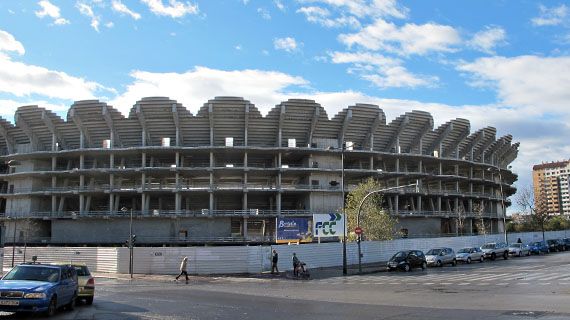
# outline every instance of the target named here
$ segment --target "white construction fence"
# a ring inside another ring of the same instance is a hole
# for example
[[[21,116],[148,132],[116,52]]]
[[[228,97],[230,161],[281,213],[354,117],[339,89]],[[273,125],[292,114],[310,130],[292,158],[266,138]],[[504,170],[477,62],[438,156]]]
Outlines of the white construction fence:
[[[186,256],[189,258],[188,271],[193,274],[254,274],[270,270],[271,251],[275,249],[279,254],[279,266],[280,271],[292,269],[291,257],[294,253],[311,268],[342,266],[342,243],[312,243],[314,244],[262,246],[222,246],[200,247],[134,247],[134,273],[143,274],[177,274],[181,259]],[[92,271],[110,273],[128,273],[129,257],[129,248],[91,247],[15,247],[4,247],[3,264],[5,269],[12,266],[12,253],[16,264],[31,260],[34,255],[42,263],[69,261],[86,263]],[[388,260],[396,251],[408,249],[417,249],[425,251],[435,247],[450,247],[456,250],[463,247],[479,246],[487,242],[497,242],[504,241],[504,234],[432,238],[399,239],[386,241],[365,241],[360,244],[363,255],[362,263],[374,263]],[[508,242],[516,242],[519,238],[525,243],[542,240],[542,232],[531,232],[527,233],[508,233]],[[348,264],[358,264],[357,243],[347,243],[347,254]],[[570,236],[570,230],[545,232],[545,239],[564,238]]]

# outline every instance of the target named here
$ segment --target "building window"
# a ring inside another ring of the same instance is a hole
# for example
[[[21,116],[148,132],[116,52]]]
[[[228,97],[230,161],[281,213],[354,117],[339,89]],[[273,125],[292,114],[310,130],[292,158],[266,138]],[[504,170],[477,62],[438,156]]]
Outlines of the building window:
[[[295,148],[296,146],[296,139],[292,138],[294,139],[288,139],[288,147],[291,148]]]
[[[103,148],[106,149],[110,149],[111,147],[111,141],[110,139],[107,139],[103,140]]]
[[[166,137],[164,138],[162,138],[161,141],[161,146],[166,147],[170,146],[170,138]]]

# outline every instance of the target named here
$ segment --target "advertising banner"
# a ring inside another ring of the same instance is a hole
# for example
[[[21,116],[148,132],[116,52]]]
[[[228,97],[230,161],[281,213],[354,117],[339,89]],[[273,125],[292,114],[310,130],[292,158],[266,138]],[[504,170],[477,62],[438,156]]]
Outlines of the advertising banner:
[[[337,213],[332,213],[328,214],[313,214],[313,228],[315,232],[315,237],[321,238],[328,237],[342,237],[344,234],[344,215]]]
[[[283,217],[277,218],[276,229],[276,243],[302,242],[309,243],[313,240],[312,226],[311,218],[294,218]]]

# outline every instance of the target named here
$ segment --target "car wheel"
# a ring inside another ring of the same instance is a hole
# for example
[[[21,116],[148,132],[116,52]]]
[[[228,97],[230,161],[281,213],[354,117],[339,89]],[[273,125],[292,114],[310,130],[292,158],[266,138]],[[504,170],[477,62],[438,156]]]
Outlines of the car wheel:
[[[452,264],[452,266],[456,266],[457,264],[457,260],[455,259],[453,259]]]
[[[47,311],[45,313],[46,316],[49,317],[53,316],[56,314],[57,308],[57,301],[56,297],[52,297],[50,300]]]
[[[527,253],[527,256],[530,256],[531,254],[531,252],[529,250]]]
[[[480,263],[483,263],[484,261],[484,256],[483,255],[479,257],[481,258],[479,259]]]
[[[439,259],[436,263],[436,267],[442,267],[442,263]]]
[[[493,262],[496,258],[496,253],[493,252],[491,255],[491,260],[493,260]]]
[[[523,255],[522,251],[519,251],[518,256],[520,257],[524,256]]]
[[[70,311],[74,309],[76,305],[77,297],[74,293],[74,297],[71,300],[65,307],[65,309]]]
[[[403,269],[405,272],[409,272],[411,269],[409,264],[405,264],[403,265]]]
[[[506,250],[503,254],[503,256],[504,260],[508,260],[509,256],[508,250],[507,252]]]
[[[467,264],[470,264],[471,263],[471,259],[469,256],[466,261]]]
[[[87,297],[85,300],[87,305],[92,305],[93,303],[94,297]]]
[[[426,262],[422,262],[422,266],[421,264],[422,271],[423,270],[427,269],[427,263]]]

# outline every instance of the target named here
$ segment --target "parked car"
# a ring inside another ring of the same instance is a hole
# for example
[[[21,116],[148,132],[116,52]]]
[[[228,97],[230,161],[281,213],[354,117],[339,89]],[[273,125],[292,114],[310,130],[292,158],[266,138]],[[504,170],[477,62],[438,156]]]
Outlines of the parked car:
[[[565,245],[565,249],[568,250],[570,250],[570,238],[565,238],[561,240],[563,241]]]
[[[441,248],[434,248],[429,250],[426,254],[426,259],[428,266],[432,266],[441,267],[446,264],[450,264],[456,267],[457,263],[455,252],[450,248],[443,247]]]
[[[484,262],[484,255],[481,249],[476,247],[467,247],[459,250],[456,254],[456,261],[461,262],[470,263],[473,261],[477,261]]]
[[[523,256],[529,256],[530,254],[530,250],[528,246],[521,243],[514,243],[509,245],[508,250],[509,248],[509,253],[510,255],[522,257]]]
[[[419,250],[403,250],[405,251],[400,251],[393,255],[391,259],[387,263],[387,269],[390,271],[397,270],[410,271],[414,268],[421,267],[424,271],[427,267],[427,263],[426,258],[423,252]]]
[[[509,252],[508,247],[506,243],[487,243],[480,247],[483,252],[485,257],[489,259],[494,260],[498,257],[502,256],[505,260],[507,260],[509,256]]]
[[[564,242],[560,239],[551,239],[547,240],[547,245],[549,249],[549,252],[556,252],[565,251],[565,247]]]
[[[549,253],[549,249],[547,245],[544,241],[537,241],[529,244],[529,251],[533,254]]]
[[[71,264],[76,270],[78,281],[78,299],[84,300],[88,305],[92,305],[94,299],[95,287],[95,281],[88,268],[85,263],[79,263],[75,262]],[[57,265],[66,265],[66,263],[54,263]]]
[[[21,264],[11,269],[8,273],[4,275],[0,281],[0,311],[13,312],[39,312],[44,313],[48,316],[54,315],[59,307],[64,307],[70,309],[74,308],[78,292],[78,287],[77,274],[75,268],[71,266],[61,266],[37,264]]]

